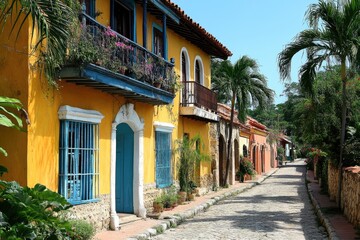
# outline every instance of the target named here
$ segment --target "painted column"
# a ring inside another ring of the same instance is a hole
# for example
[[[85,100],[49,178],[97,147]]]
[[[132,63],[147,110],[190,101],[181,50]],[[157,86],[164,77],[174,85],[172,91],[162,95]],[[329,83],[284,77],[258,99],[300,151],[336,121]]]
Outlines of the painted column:
[[[116,183],[116,133],[117,123],[113,121],[112,125],[111,140],[111,158],[110,171],[111,169],[110,176],[110,185],[111,183],[110,190],[110,228],[113,230],[118,230],[120,222],[120,220],[116,212],[116,208],[115,204],[116,198],[115,191],[116,191],[115,187]]]
[[[163,58],[166,59],[167,59],[167,43],[166,38],[167,32],[166,34],[167,24],[167,18],[166,14],[163,14],[163,30],[162,28],[163,36]]]
[[[137,216],[142,218],[146,218],[146,210],[144,206],[143,181],[144,183],[144,169],[143,164],[144,166],[143,141],[143,133],[144,135],[143,129],[140,130],[134,133],[134,160],[135,158],[134,167],[134,176],[135,176],[134,180],[133,189],[135,194],[134,195],[134,212]]]
[[[143,0],[143,47],[146,48],[147,48],[147,0]]]

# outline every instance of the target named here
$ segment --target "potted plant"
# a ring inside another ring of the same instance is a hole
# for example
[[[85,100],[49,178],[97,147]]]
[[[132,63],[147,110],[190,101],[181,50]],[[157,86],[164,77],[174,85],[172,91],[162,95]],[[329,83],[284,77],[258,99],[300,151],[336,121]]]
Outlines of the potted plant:
[[[240,181],[240,182],[244,182],[244,179],[246,175],[252,176],[251,177],[255,175],[256,173],[253,166],[252,162],[250,160],[241,158],[240,161],[240,167],[237,173],[235,174],[239,177]]]
[[[190,184],[192,182],[196,189],[195,180],[195,173],[196,167],[203,161],[207,161],[211,158],[208,155],[201,153],[200,149],[195,146],[201,146],[201,140],[199,134],[190,139],[187,136],[177,142],[178,161],[177,163],[178,171],[178,176],[179,180],[180,190],[179,194],[182,201],[186,196],[186,195],[192,191]]]
[[[159,213],[163,212],[164,206],[164,202],[163,204],[164,198],[163,200],[163,195],[162,195],[160,196],[159,196],[156,198],[155,199],[153,202],[153,212],[155,213]]]

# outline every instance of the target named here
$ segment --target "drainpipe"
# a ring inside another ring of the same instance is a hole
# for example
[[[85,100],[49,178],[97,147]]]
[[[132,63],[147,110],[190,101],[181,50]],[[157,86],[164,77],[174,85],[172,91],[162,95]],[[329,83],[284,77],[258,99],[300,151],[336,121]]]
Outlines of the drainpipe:
[[[143,46],[146,50],[147,48],[147,0],[143,0]]]

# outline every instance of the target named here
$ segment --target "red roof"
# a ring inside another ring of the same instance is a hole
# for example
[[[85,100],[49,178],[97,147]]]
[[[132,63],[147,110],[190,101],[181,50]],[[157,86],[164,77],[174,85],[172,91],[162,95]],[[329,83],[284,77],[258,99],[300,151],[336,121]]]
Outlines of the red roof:
[[[225,59],[230,56],[232,56],[232,52],[221,43],[212,35],[209,33],[202,27],[196,22],[187,15],[185,13],[179,6],[173,3],[169,0],[162,0],[172,11],[180,17],[180,25],[186,25],[189,31],[187,34],[194,34],[195,31],[197,35],[201,35],[199,36],[190,36],[194,38],[194,42],[197,38],[199,42],[199,40],[208,42],[209,43],[202,47],[205,47],[204,51],[206,52],[210,52],[211,55]],[[179,26],[181,27],[179,28],[183,27],[185,26]]]
[[[217,106],[217,112],[220,117],[221,118],[228,122],[230,122],[231,114],[231,109],[228,105],[220,103],[218,103]],[[235,110],[234,109],[234,114],[233,123],[238,126],[241,126],[241,124],[237,116],[238,114],[239,113]]]
[[[247,117],[247,125],[250,125],[255,127],[261,130],[266,131],[267,129],[267,127],[256,120],[255,119],[248,116]]]

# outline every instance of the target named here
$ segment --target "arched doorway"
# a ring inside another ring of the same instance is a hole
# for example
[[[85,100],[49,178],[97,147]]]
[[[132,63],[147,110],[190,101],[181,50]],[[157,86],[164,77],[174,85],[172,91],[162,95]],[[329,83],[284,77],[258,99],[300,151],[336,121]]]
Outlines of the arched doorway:
[[[117,126],[116,131],[116,181],[115,185],[116,203],[116,213],[134,213],[133,200],[133,167],[134,159],[133,160],[134,153],[134,132],[127,123],[122,123]]]
[[[224,180],[226,168],[226,146],[225,141],[223,136],[221,135],[219,138],[219,182],[220,186],[223,186],[224,184]]]
[[[146,210],[144,206],[143,185],[144,174],[143,165],[144,148],[143,137],[144,124],[134,109],[134,104],[126,104],[121,107],[112,124],[111,143],[111,156],[110,179],[111,183],[110,190],[110,228],[114,230],[118,229],[119,225],[119,219],[117,215],[117,211],[129,211],[134,213],[138,216],[143,218],[146,217]],[[120,194],[131,194],[125,199],[118,199],[121,198]],[[127,205],[124,209],[120,207],[123,201],[127,201]],[[130,185],[121,186],[123,180]],[[122,188],[127,188],[129,192],[128,193]]]
[[[239,148],[239,144],[236,138],[234,141],[234,149],[235,157],[234,155],[235,159],[235,180],[239,180],[239,179],[236,175],[237,171],[238,172],[240,168],[240,161]]]

